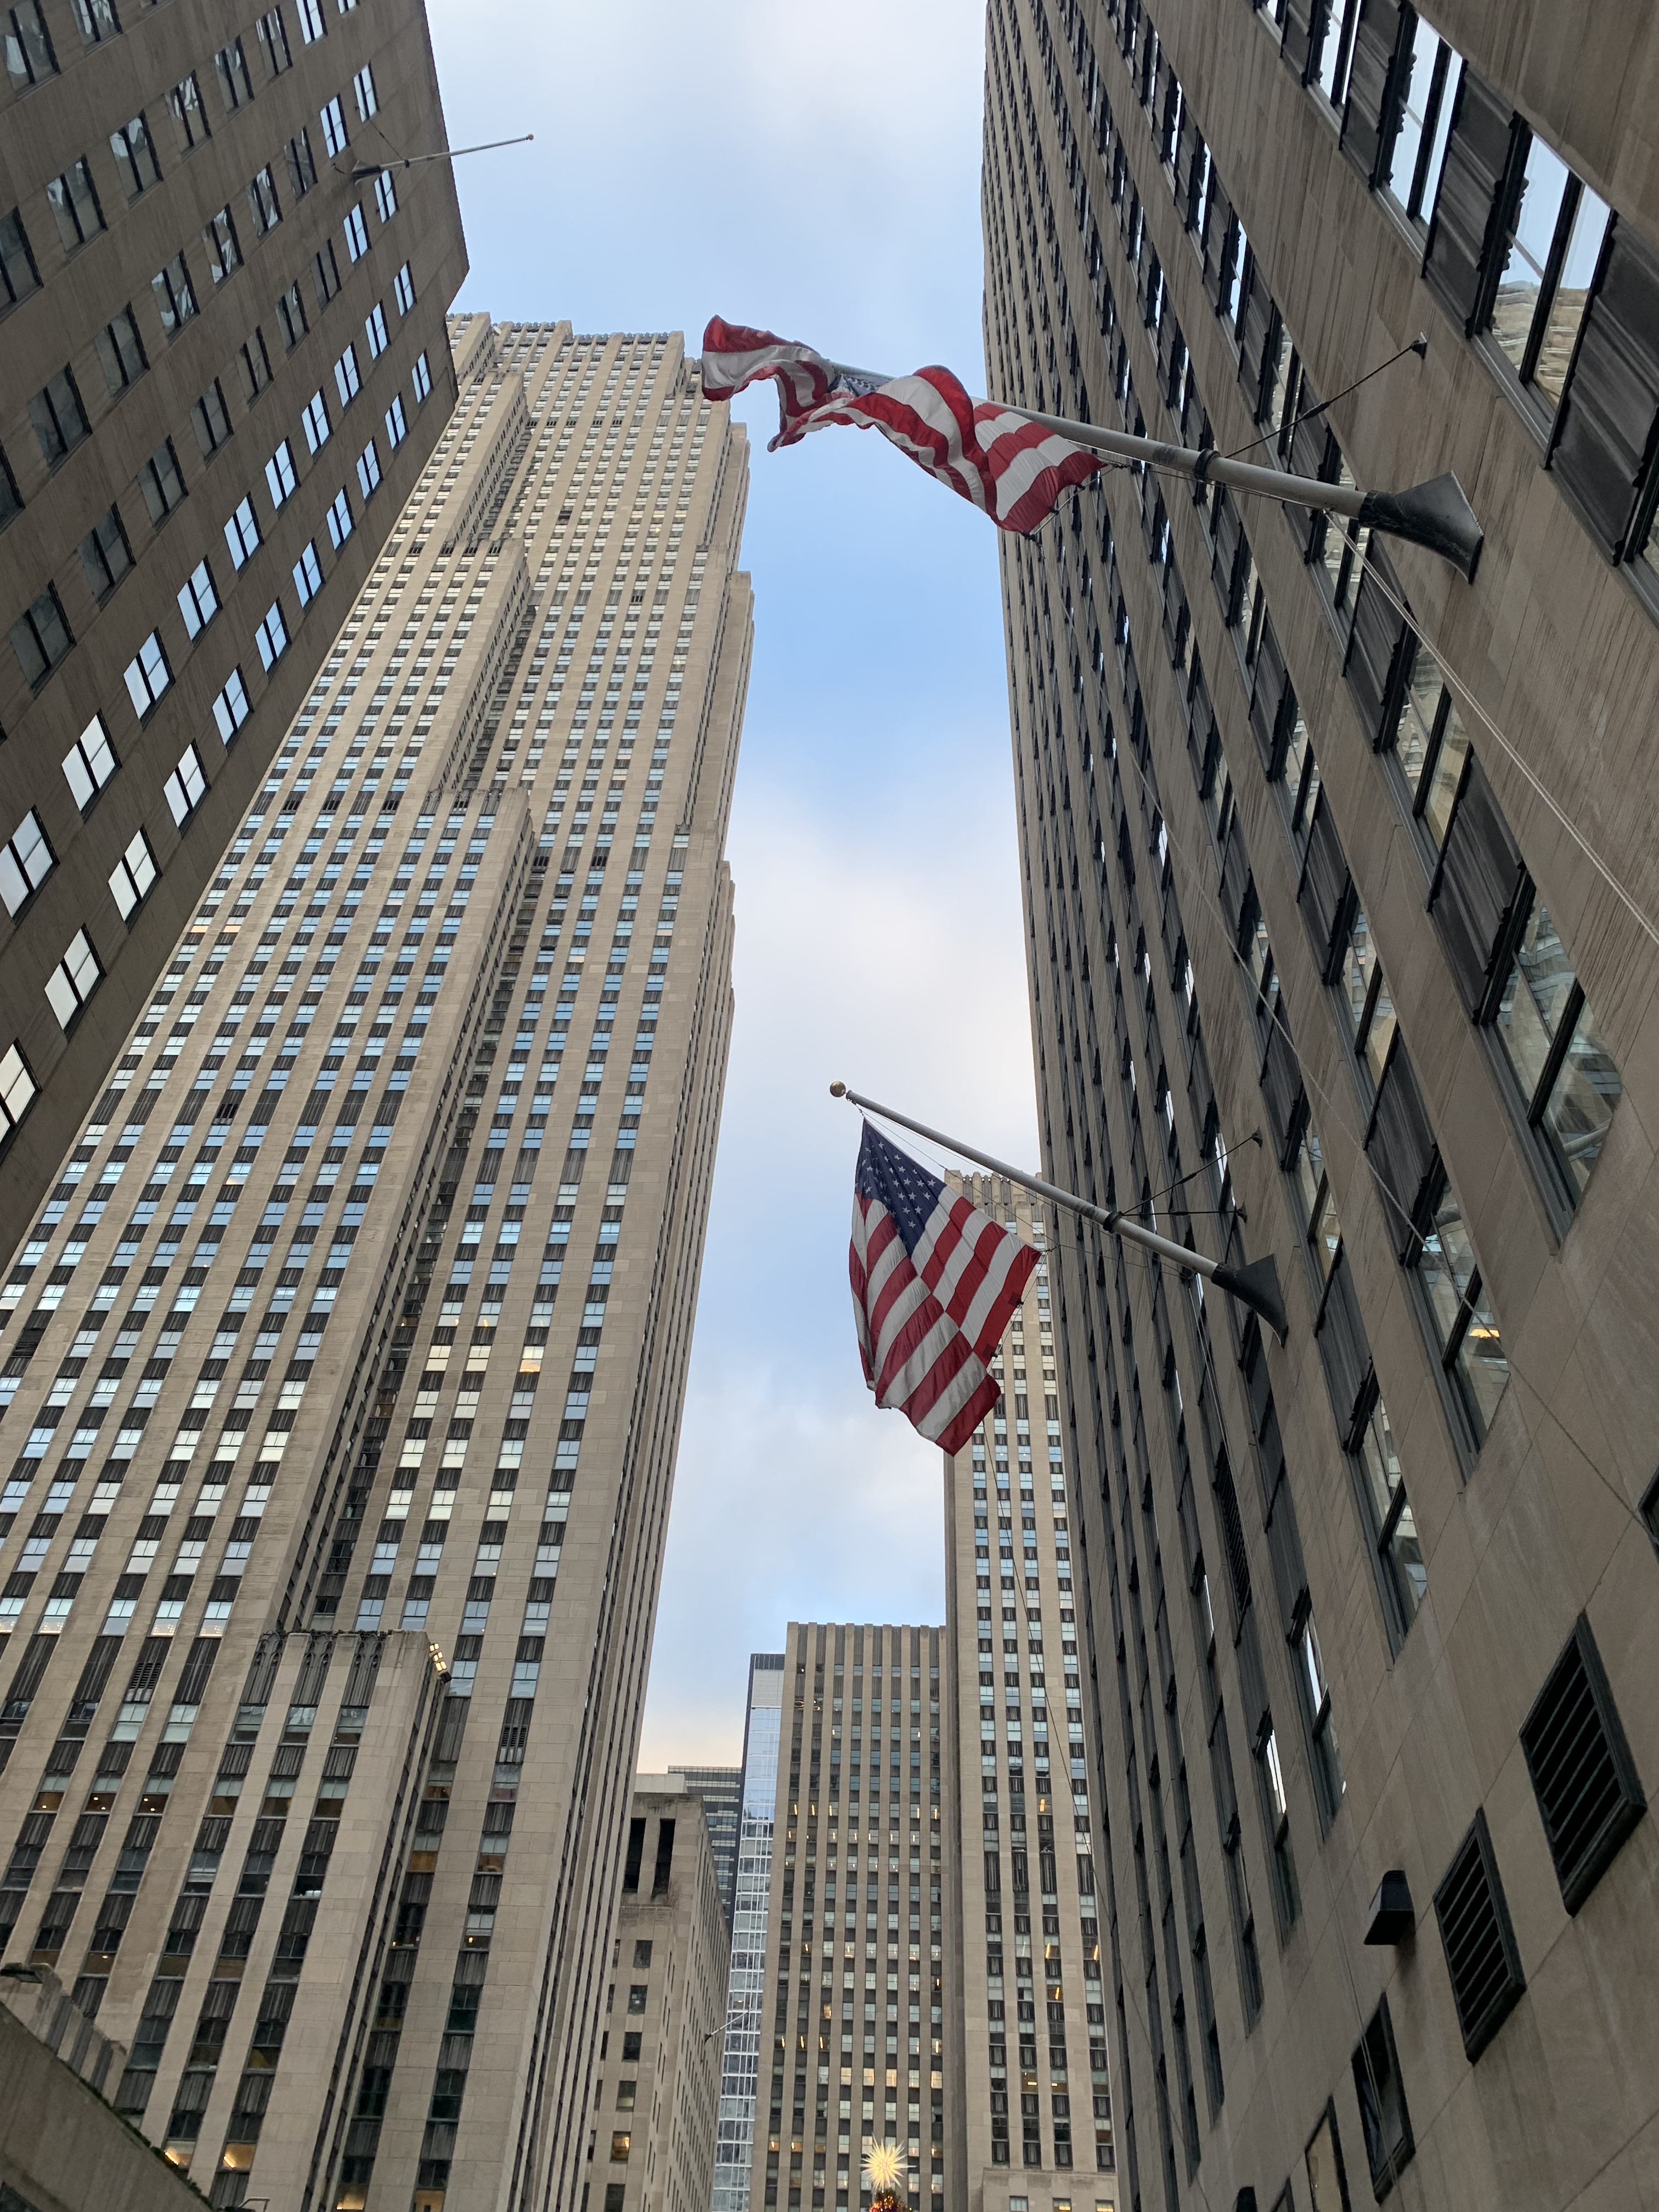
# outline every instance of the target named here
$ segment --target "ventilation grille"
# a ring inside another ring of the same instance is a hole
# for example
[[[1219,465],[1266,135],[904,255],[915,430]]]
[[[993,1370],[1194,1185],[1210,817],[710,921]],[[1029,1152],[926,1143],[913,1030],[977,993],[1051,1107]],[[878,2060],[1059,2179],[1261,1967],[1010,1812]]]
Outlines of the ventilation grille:
[[[1434,1894],[1434,1903],[1466,2052],[1471,2063],[1478,2060],[1526,1988],[1484,1813],[1480,1812]]]
[[[1521,1730],[1521,1739],[1565,1905],[1576,1914],[1645,1810],[1645,1802],[1587,1618],[1583,1613]]]

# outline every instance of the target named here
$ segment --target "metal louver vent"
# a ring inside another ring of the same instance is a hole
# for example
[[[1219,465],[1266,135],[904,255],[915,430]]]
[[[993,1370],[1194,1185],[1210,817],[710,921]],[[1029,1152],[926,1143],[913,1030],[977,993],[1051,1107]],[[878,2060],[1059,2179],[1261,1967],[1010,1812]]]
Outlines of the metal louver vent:
[[[1583,1613],[1522,1728],[1520,1736],[1566,1909],[1575,1915],[1646,1809],[1645,1801],[1587,1618]]]
[[[1434,1903],[1466,2053],[1471,2063],[1478,2060],[1526,1988],[1484,1812],[1480,1810],[1435,1893]]]

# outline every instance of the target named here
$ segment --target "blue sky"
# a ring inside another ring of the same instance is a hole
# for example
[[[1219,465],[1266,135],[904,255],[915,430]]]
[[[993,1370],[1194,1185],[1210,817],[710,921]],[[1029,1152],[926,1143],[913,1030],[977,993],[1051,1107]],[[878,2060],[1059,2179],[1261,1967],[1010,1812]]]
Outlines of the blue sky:
[[[992,527],[871,434],[831,432],[769,456],[776,404],[769,388],[738,403],[754,448],[744,558],[756,586],[756,648],[730,845],[737,899],[736,1029],[640,1763],[737,1759],[748,1652],[781,1645],[787,1619],[942,1620],[941,1462],[896,1415],[875,1412],[859,1370],[845,1267],[857,1115],[826,1096],[833,1076],[1033,1164],[1036,1143],[996,553]],[[610,0],[597,8],[428,0],[452,144],[534,130],[536,144],[457,163],[472,271],[459,304],[507,319],[571,318],[579,330],[682,328],[694,351],[710,313],[771,327],[866,367],[898,371],[942,360],[981,387],[980,166],[983,11],[970,0],[888,0],[876,39],[772,0]]]

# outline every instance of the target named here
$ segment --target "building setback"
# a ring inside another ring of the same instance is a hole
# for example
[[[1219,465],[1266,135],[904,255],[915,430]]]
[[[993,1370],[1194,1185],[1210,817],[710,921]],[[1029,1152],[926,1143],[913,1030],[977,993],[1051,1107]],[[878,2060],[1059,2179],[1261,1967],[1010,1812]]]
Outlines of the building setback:
[[[748,465],[742,433],[706,406],[675,337],[576,337],[565,324],[492,328],[479,316],[455,326],[459,407],[134,1032],[0,1301],[10,1473],[0,1494],[0,1918],[8,1960],[52,1966],[131,2056],[112,2099],[216,2201],[327,2208],[579,2205],[637,1739],[729,1038],[732,890],[723,852],[751,635],[750,592],[735,567]]]
[[[869,2203],[860,2168],[870,2143],[893,2144],[905,2160],[904,2194],[918,2207],[943,2202],[947,2116],[945,2094],[942,1809],[956,1786],[949,1747],[940,1732],[939,1628],[790,1624],[787,1636],[765,1982],[773,1995],[760,2088],[769,2089],[767,2132],[756,2124],[750,2204],[791,2208]]]
[[[605,2212],[707,2212],[713,2182],[722,2022],[730,1942],[715,1870],[705,1800],[669,1777],[636,1777],[622,1875],[622,1892],[594,2094],[590,2203]]]
[[[785,1655],[761,1653],[750,1656],[741,1774],[741,1807],[732,1912],[732,1935],[711,2212],[749,2212],[761,2051],[765,2035],[766,1949],[770,1899]]]
[[[946,1723],[962,1786],[945,1811],[945,1894],[950,1902],[946,2063],[958,2124],[945,2143],[945,2200],[968,2212],[1105,2212],[1116,2203],[1096,1865],[1098,1841],[1091,1818],[1065,1461],[1059,1413],[1047,1259],[1033,1271],[993,1370],[1006,1394],[963,1451],[945,1458]],[[1043,1250],[1046,1221],[1026,1194],[999,1177],[961,1178],[969,1201]]]
[[[1623,88],[1652,65],[1654,24],[1632,8],[1569,22],[1534,5],[1425,17],[1383,1],[1255,11],[1229,0],[991,0],[983,182],[988,389],[1010,400],[1386,489],[1456,470],[1486,533],[1476,577],[1291,507],[1117,469],[1064,503],[1053,528],[1001,551],[1042,1159],[1054,1179],[1235,1259],[1276,1254],[1290,1323],[1283,1347],[1233,1304],[1073,1225],[1055,1233],[1058,1364],[1103,1808],[1114,2120],[1125,2201],[1145,2206],[1482,2203],[1545,2209],[1636,2198],[1659,2099],[1656,1831],[1643,1808],[1659,1782],[1659,1494],[1654,1479],[1655,1019],[1654,849],[1659,203]]]
[[[702,1799],[706,1814],[722,1912],[730,1932],[737,1863],[742,1796],[741,1768],[705,1767],[670,1767],[669,1776],[687,1790],[694,1791]]]
[[[456,390],[444,323],[467,264],[449,165],[378,170],[394,154],[442,146],[445,131],[424,13],[417,0],[283,0],[260,13],[184,0],[162,9],[112,0],[23,0],[6,15],[7,88],[0,91],[0,1266],[9,1260],[182,932],[448,419]]]

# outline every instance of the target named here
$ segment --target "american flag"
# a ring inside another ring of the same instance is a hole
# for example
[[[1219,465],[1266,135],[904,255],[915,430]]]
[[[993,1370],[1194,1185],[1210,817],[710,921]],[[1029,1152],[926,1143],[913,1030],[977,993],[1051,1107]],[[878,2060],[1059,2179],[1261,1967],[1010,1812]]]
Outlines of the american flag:
[[[777,383],[781,427],[768,450],[799,442],[808,432],[833,425],[877,428],[919,465],[1011,532],[1029,534],[1048,519],[1063,492],[1108,465],[1107,456],[1078,445],[996,403],[973,400],[954,374],[936,365],[885,382],[859,375],[805,346],[713,318],[703,340],[702,389],[710,401],[728,400],[755,380],[769,376]]]
[[[865,1122],[857,1165],[849,1271],[866,1382],[882,1407],[902,1410],[921,1435],[948,1453],[959,1451],[1001,1394],[987,1369],[1039,1256]]]

